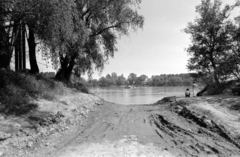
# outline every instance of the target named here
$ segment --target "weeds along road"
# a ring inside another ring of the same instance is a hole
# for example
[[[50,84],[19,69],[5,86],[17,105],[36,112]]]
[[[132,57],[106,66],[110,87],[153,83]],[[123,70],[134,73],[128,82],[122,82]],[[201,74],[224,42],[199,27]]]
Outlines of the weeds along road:
[[[167,99],[165,102],[160,102],[154,105],[131,105],[127,106],[107,103],[91,111],[89,117],[85,123],[85,127],[69,137],[66,138],[55,147],[55,150],[43,156],[51,157],[136,157],[134,156],[143,157],[202,157],[239,157],[240,149],[239,144],[224,132],[213,120],[209,119],[205,116],[197,114],[189,110],[183,105]]]

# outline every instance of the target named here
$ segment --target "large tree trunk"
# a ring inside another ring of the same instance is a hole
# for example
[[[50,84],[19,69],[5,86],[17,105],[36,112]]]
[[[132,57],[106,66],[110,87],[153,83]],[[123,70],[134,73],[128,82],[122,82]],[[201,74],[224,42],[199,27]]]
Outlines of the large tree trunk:
[[[62,81],[66,81],[64,77],[64,74],[67,68],[69,60],[68,62],[68,56],[62,57],[64,56],[60,56],[60,64],[61,66],[56,75],[55,78]]]
[[[215,83],[218,85],[220,85],[220,81],[219,80],[216,66],[214,62],[212,62],[213,72]]]
[[[39,73],[39,70],[36,58],[36,45],[34,31],[30,26],[29,28],[29,36],[28,41],[29,49],[29,53],[30,69],[30,73],[35,74]]]
[[[19,39],[20,41],[19,37],[19,33],[16,33],[16,38],[14,46],[15,46],[15,71],[19,71],[20,70],[19,61]]]
[[[220,82],[218,77],[217,68],[213,57],[213,49],[211,53],[210,56],[210,60],[212,65],[214,78],[216,84],[219,85],[220,85]],[[212,50],[213,48],[214,50],[214,44],[213,46]]]
[[[22,54],[23,60],[22,58],[23,66],[22,64],[23,69],[26,69],[26,47],[25,40],[26,40],[25,36],[26,38],[25,34],[26,30],[25,25],[26,24],[22,23],[22,33],[21,31],[22,35],[22,40],[21,38],[22,42],[21,44],[22,48]]]
[[[9,69],[10,67],[10,65],[12,54],[10,51],[9,46],[9,37],[4,28],[2,27],[0,27],[0,35],[1,33],[0,38],[0,68],[2,68]]]
[[[71,76],[75,63],[76,56],[74,55],[70,57],[67,54],[65,57],[61,56],[60,59],[61,66],[56,75],[56,79],[67,82],[71,81],[70,80]]]
[[[15,28],[14,29],[12,37],[13,39],[15,35],[14,43],[15,51],[15,71],[23,70],[26,69],[26,57],[25,40],[25,25],[23,22],[19,27]]]
[[[17,45],[19,49],[18,48],[19,54],[18,53],[19,57],[18,55],[19,58],[19,70],[22,70],[23,69],[22,64],[23,66],[22,62],[23,64],[22,59],[22,33],[21,35],[22,31],[22,27],[20,25],[19,29],[18,38],[18,43],[17,44],[19,45]]]
[[[218,76],[216,70],[214,70],[214,78],[217,85],[220,85],[220,80],[219,82]]]

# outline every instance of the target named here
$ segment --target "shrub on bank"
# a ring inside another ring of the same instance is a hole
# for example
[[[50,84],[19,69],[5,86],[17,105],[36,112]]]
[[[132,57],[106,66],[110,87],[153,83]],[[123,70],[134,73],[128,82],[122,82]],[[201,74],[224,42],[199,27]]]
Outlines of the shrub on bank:
[[[84,93],[88,93],[86,94],[90,93],[90,92],[86,84],[82,82],[71,82],[69,83],[68,84],[69,89],[70,88],[74,88],[78,90],[79,91],[83,92]]]
[[[63,94],[65,86],[61,83],[48,78],[43,77],[41,74],[35,76],[25,73],[15,72],[10,70],[0,69],[0,112],[10,113],[11,112],[16,112],[22,107],[29,103],[30,99],[37,98],[54,99],[55,95],[58,94]]]
[[[225,89],[225,87],[222,83],[221,85],[214,84],[208,86],[208,92],[207,90],[208,95],[215,95],[222,94]]]
[[[88,86],[89,86],[87,81],[83,78],[75,75],[72,75],[70,80],[71,81],[67,82],[67,84],[69,88],[73,88],[77,90],[78,91],[85,93],[89,94],[88,93],[90,92],[88,88]]]
[[[197,96],[208,95],[215,95],[227,93],[231,93],[231,88],[235,86],[233,85],[235,85],[237,81],[235,80],[230,80],[232,81],[221,82],[221,84],[218,84],[214,83],[206,85],[205,88],[204,88],[199,92],[198,92]]]

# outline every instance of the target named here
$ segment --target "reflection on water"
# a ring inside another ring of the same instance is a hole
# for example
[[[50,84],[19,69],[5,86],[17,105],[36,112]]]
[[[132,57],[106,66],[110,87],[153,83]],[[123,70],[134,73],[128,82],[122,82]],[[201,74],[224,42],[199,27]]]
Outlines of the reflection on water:
[[[112,102],[119,104],[126,104],[124,105],[131,104],[150,104],[155,102],[163,98],[163,97],[174,96],[184,96],[185,91],[187,87],[138,87],[131,89],[127,89],[120,87],[99,87],[95,88],[90,89],[92,93],[94,93],[100,97],[107,101]]]

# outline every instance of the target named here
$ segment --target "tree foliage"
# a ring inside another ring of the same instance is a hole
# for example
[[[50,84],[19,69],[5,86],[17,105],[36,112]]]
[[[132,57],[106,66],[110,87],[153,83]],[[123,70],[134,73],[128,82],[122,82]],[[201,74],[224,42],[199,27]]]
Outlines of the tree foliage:
[[[117,50],[115,46],[117,42],[117,38],[121,35],[128,35],[130,27],[134,30],[143,26],[143,17],[137,13],[137,9],[140,3],[140,0],[129,1],[127,0],[94,0],[88,1],[82,0],[76,1],[72,0],[64,1],[59,0],[59,4],[55,13],[54,18],[49,24],[52,29],[50,30],[51,34],[48,39],[47,46],[50,47],[51,53],[54,59],[59,55],[60,61],[60,68],[57,75],[57,78],[68,80],[72,71],[72,70],[76,71],[80,74],[87,72],[90,74],[94,68],[102,70],[109,57],[113,57]]]
[[[128,81],[130,85],[135,85],[137,80],[137,75],[133,73],[130,73],[127,79],[127,81]]]
[[[0,6],[1,18],[1,33],[7,38],[4,45],[7,55],[7,59],[6,59],[8,66],[9,66],[13,52],[15,52],[15,63],[17,67],[17,59],[22,57],[25,58],[26,44],[24,44],[27,37],[28,42],[29,56],[30,67],[34,74],[39,72],[39,71],[36,59],[36,49],[38,41],[42,40],[42,37],[48,35],[43,33],[43,31],[48,29],[46,24],[50,19],[53,10],[53,6],[51,1],[43,0],[5,0],[0,2],[1,8]],[[20,54],[25,56],[18,56],[18,50]],[[4,40],[1,37],[1,44]],[[22,64],[25,64],[25,59],[24,59]],[[1,59],[5,57],[1,57]],[[15,69],[18,70],[18,68]]]
[[[231,49],[231,31],[234,27],[232,21],[229,20],[230,11],[234,8],[228,5],[222,7],[222,2],[219,0],[214,0],[213,4],[210,0],[202,0],[201,4],[196,7],[196,11],[199,15],[194,21],[189,23],[184,31],[189,34],[190,34],[191,38],[191,45],[187,49],[187,51],[191,57],[188,62],[187,66],[189,70],[192,70],[213,76],[215,83],[219,84],[221,81],[226,79],[227,73],[226,57]]]
[[[11,25],[11,20],[13,17],[12,12],[13,14],[12,10],[14,3],[14,1],[9,0],[3,1],[1,0],[0,3],[0,35],[1,33],[0,40],[0,68],[5,68],[9,69],[10,67],[10,63],[13,51],[14,41],[13,36],[11,32],[11,27],[7,27],[10,23]]]
[[[113,57],[115,52],[117,51],[116,45],[118,37],[129,34],[130,29],[136,30],[143,27],[144,18],[137,13],[141,0],[90,0],[50,0],[5,0],[0,2],[0,31],[2,36],[0,38],[1,49],[0,50],[1,60],[5,60],[2,54],[7,54],[9,62],[10,62],[13,51],[10,51],[16,42],[16,33],[22,28],[27,28],[26,37],[28,38],[29,54],[31,69],[37,74],[39,71],[36,59],[36,52],[37,46],[40,46],[44,52],[41,52],[47,57],[51,57],[52,60],[56,68],[58,68],[57,78],[69,81],[72,72],[79,76],[87,72],[90,76],[93,70],[93,69],[102,70],[109,57]],[[0,66],[4,66],[2,61]]]

